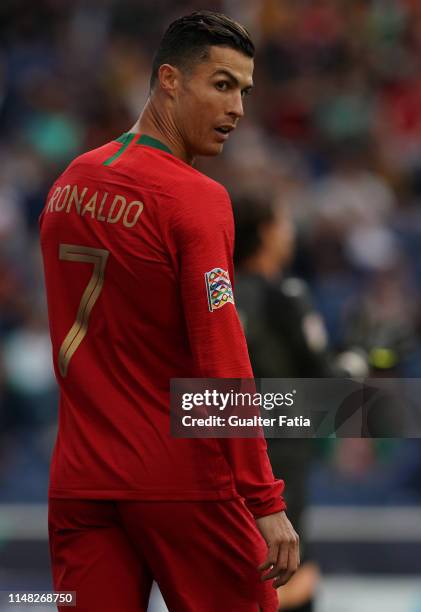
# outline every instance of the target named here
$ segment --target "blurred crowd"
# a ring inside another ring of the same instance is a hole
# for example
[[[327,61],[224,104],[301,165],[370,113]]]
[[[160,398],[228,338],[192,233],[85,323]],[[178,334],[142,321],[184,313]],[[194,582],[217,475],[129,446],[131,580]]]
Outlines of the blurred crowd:
[[[257,45],[255,90],[246,103],[246,116],[220,159],[200,160],[198,167],[227,186],[234,199],[245,192],[264,194],[290,208],[296,230],[295,254],[288,273],[306,281],[316,309],[324,319],[332,353],[359,346],[372,367],[386,376],[419,377],[421,370],[421,259],[417,253],[421,248],[421,3],[416,0],[208,0],[206,8],[227,13],[247,25]],[[52,365],[36,224],[51,182],[75,155],[118,137],[132,126],[148,95],[149,70],[153,53],[166,26],[173,18],[204,6],[192,1],[147,0],[1,0],[0,13],[0,501],[45,501],[49,456],[55,429],[57,395]],[[326,453],[324,469],[340,475],[336,490],[325,490],[316,470],[315,502],[335,502],[357,503],[360,490],[343,485],[349,480],[359,483],[370,477],[368,490],[374,495],[371,483],[392,466],[398,480],[409,482],[405,501],[421,501],[419,442],[395,443],[383,448],[368,441],[345,441]]]

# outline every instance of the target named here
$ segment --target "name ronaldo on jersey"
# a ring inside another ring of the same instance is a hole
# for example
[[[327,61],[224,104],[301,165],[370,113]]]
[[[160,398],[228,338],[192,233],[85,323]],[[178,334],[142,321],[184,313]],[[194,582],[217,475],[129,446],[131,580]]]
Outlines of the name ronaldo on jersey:
[[[125,227],[131,229],[136,225],[143,210],[143,203],[138,200],[128,202],[127,198],[120,194],[111,194],[106,191],[102,192],[98,190],[89,192],[89,188],[68,184],[64,186],[57,186],[47,203],[45,213],[64,212],[68,214],[72,212],[82,217],[112,224],[120,223]]]

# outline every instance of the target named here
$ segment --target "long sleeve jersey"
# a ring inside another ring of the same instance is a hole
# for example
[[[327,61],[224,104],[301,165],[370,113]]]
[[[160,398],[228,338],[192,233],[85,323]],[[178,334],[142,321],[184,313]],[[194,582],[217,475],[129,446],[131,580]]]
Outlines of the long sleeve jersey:
[[[100,499],[165,500],[226,500],[242,496],[255,517],[284,509],[283,482],[274,480],[263,439],[178,439],[170,436],[170,378],[249,378],[253,377],[244,336],[235,308],[231,282],[233,278],[232,257],[234,234],[231,205],[226,189],[174,156],[163,144],[147,135],[129,134],[76,158],[52,186],[40,219],[41,237],[54,365],[60,389],[59,426],[51,467],[49,496]]]

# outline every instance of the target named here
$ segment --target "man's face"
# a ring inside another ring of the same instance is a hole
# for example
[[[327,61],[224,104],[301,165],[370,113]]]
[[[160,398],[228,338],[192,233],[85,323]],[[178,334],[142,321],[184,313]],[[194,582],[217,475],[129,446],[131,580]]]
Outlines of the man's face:
[[[194,67],[191,73],[181,75],[177,92],[174,109],[176,126],[179,131],[186,148],[187,154],[191,156],[202,155],[210,156],[219,154],[222,150],[224,144],[244,113],[243,104],[244,98],[252,89],[253,60],[240,52],[227,47],[211,46],[208,53],[208,58]]]
[[[289,264],[293,256],[295,247],[295,229],[291,214],[286,205],[283,203],[283,207],[278,210],[273,221],[265,225],[261,228],[260,235],[265,252],[271,256],[271,260],[283,268]]]

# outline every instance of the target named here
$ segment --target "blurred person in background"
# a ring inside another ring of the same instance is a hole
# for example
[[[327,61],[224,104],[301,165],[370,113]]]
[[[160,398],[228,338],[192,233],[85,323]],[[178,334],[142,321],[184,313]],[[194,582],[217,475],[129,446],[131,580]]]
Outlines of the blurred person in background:
[[[295,253],[295,230],[292,215],[288,205],[272,196],[249,195],[235,198],[234,209],[236,232],[234,259],[237,272],[237,290],[240,316],[245,330],[254,370],[256,377],[328,377],[354,374],[365,375],[368,371],[364,352],[357,348],[333,358],[330,352],[327,332],[322,317],[313,306],[310,288],[304,280],[286,273]]]
[[[364,375],[368,372],[367,363],[363,351],[348,351],[335,359],[329,352],[327,333],[321,316],[313,307],[309,289],[304,281],[286,274],[295,252],[295,228],[289,208],[272,194],[253,196],[249,191],[247,196],[234,198],[234,213],[236,232],[234,259],[236,270],[236,300],[239,313],[245,332],[254,373],[256,377],[283,378],[328,378],[333,376]],[[314,454],[314,442],[310,440],[268,439],[268,450],[274,473],[286,472],[290,485],[286,493],[291,517],[299,526],[306,503],[307,478]],[[305,612],[313,609],[313,598],[317,587],[318,571],[314,563],[306,562],[287,586],[279,588],[280,608]]]

